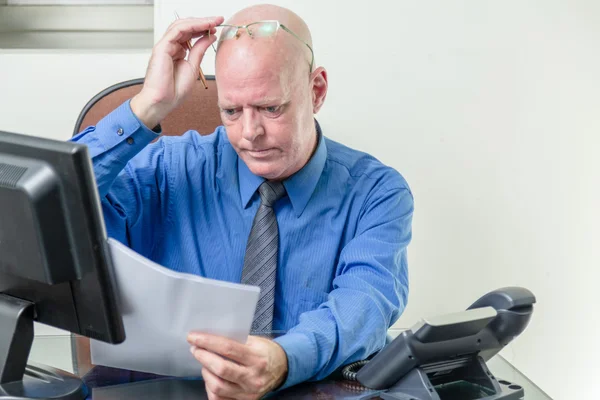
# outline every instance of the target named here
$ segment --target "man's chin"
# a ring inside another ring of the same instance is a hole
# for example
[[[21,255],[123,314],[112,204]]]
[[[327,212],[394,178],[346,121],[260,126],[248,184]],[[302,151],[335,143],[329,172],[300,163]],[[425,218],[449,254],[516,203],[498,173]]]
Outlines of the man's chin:
[[[264,162],[252,160],[247,162],[246,163],[251,172],[255,175],[260,176],[264,178],[269,180],[273,180],[277,179],[283,175],[284,169],[281,165],[277,165],[277,163],[271,162]]]

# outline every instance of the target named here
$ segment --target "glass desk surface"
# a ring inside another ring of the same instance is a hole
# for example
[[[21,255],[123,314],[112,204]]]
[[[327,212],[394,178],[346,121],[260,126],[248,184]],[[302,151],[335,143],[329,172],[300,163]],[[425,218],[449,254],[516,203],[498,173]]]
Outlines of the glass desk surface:
[[[75,352],[75,342],[70,335],[48,335],[35,337],[31,351],[29,361],[57,368],[77,375],[83,378],[91,392],[88,399],[101,400],[110,400],[142,397],[147,400],[154,399],[146,393],[153,392],[160,398],[165,398],[165,389],[171,398],[192,399],[203,399],[207,398],[203,390],[203,382],[199,380],[184,380],[186,386],[183,392],[178,388],[167,387],[173,379],[154,375],[99,366],[82,366]],[[270,398],[317,399],[378,399],[377,392],[362,388],[359,383],[339,380],[327,380],[301,384],[278,393]],[[498,354],[486,363],[497,380],[507,381],[523,387],[525,391],[525,400],[552,400],[524,375]],[[400,329],[389,330],[390,336],[395,337],[403,330]],[[161,384],[158,389],[151,386]],[[194,396],[187,396],[193,390]],[[181,384],[183,380],[179,379],[176,383]]]

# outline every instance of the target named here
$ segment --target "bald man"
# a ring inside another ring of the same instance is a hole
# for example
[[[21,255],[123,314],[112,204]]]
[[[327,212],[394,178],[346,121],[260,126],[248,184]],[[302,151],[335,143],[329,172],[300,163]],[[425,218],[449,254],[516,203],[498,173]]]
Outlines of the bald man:
[[[168,268],[220,280],[258,285],[262,290],[253,325],[258,331],[243,343],[192,331],[188,337],[192,353],[201,364],[209,399],[253,399],[307,380],[322,379],[344,365],[367,357],[384,346],[387,329],[396,321],[406,306],[408,287],[406,246],[410,243],[413,197],[402,175],[372,157],[327,138],[314,117],[325,102],[328,86],[326,69],[315,66],[310,33],[305,23],[291,11],[268,4],[243,9],[224,24],[223,17],[181,19],[173,23],[153,50],[141,92],[72,140],[88,144],[93,162],[108,233],[141,254]],[[162,136],[160,122],[179,105],[194,86],[204,53],[214,42],[217,25],[221,36],[216,54],[216,80],[222,125],[205,137],[191,130],[182,136]],[[264,330],[287,332],[274,338],[265,338]],[[187,40],[198,38],[188,55],[185,46]]]

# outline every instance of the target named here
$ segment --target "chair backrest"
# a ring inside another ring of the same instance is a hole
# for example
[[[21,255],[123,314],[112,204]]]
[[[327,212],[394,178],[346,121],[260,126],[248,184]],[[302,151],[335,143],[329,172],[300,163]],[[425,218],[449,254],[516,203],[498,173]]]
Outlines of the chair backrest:
[[[221,123],[220,114],[218,109],[216,84],[214,76],[206,76],[208,89],[205,89],[200,80],[196,80],[196,86],[183,103],[174,110],[161,122],[162,130],[165,135],[180,135],[191,129],[203,134],[211,134]],[[79,115],[74,128],[73,136],[89,126],[96,125],[98,121],[115,109],[124,102],[140,92],[143,86],[144,78],[139,78],[118,83],[100,92],[87,103]]]

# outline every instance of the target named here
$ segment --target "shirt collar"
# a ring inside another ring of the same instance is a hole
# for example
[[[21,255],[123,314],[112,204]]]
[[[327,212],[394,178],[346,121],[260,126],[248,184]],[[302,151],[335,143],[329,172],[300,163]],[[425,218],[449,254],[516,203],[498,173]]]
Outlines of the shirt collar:
[[[315,152],[307,164],[300,170],[288,178],[283,182],[296,216],[299,217],[303,212],[314,191],[319,180],[324,167],[327,156],[327,151],[326,144],[319,123],[315,120],[318,144]],[[244,208],[248,207],[250,201],[260,185],[265,179],[252,173],[242,159],[238,157],[238,172],[240,197]]]

